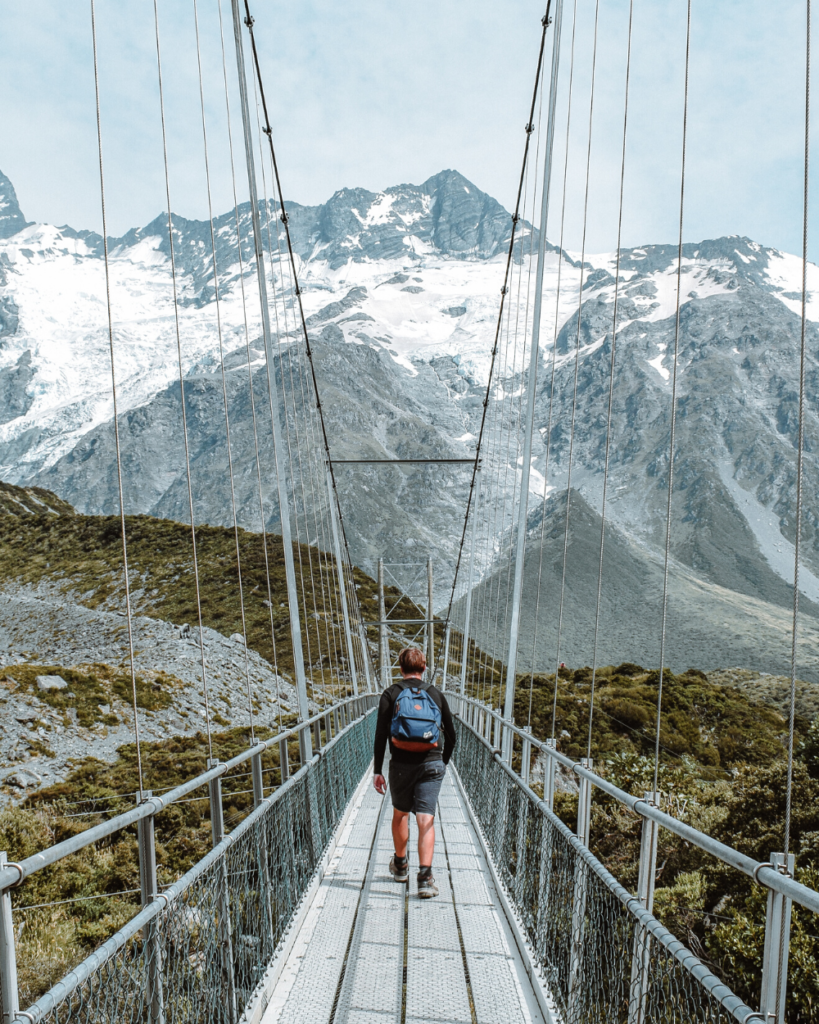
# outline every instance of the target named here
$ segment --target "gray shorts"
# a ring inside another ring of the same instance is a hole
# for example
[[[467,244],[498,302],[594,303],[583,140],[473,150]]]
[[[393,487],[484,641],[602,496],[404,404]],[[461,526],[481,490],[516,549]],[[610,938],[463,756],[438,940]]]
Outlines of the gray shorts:
[[[441,758],[418,765],[406,764],[391,760],[389,767],[389,784],[393,807],[403,813],[426,814],[435,815],[439,794],[446,770]]]

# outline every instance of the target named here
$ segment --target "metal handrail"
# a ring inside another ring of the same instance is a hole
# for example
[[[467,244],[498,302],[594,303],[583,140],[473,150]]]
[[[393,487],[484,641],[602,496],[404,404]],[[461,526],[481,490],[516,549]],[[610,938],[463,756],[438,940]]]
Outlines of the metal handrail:
[[[451,694],[447,697],[458,707],[458,702],[472,706],[489,715],[505,729],[516,735],[590,783],[643,818],[649,819],[700,849],[742,872],[768,888],[784,895],[815,913],[819,913],[819,893],[773,868],[767,863],[759,862],[682,822],[649,803],[643,798],[629,794],[590,770],[506,719],[498,712],[474,698]]]
[[[343,699],[306,720],[267,740],[258,743],[227,761],[219,764],[179,786],[162,796],[152,796],[136,807],[27,858],[17,864],[8,865],[0,870],[0,891],[18,886],[30,875],[100,840],[161,811],[195,790],[224,775],[233,768],[268,750],[278,743],[297,737],[300,733],[339,709],[375,696],[371,694],[364,694]]]
[[[617,898],[642,927],[676,959],[735,1019],[742,1022],[762,1017],[738,996],[677,938],[616,879],[574,833],[557,816],[544,800],[537,795],[503,759],[501,752],[493,747],[481,733],[460,716],[456,715],[462,727],[468,729],[493,755],[495,761],[527,798],[549,821],[571,846],[575,852]],[[527,739],[531,738],[527,733],[522,733]]]
[[[223,858],[228,848],[236,842],[317,764],[325,753],[360,722],[361,718],[373,713],[376,709],[371,707],[337,733],[322,751],[318,751],[277,789],[267,797],[228,835],[215,846],[183,876],[156,896],[151,903],[145,906],[121,928],[43,995],[23,1013],[18,1011],[16,1020],[24,1017],[34,1022],[41,1020],[80,987],[134,937],[190,887],[193,882],[213,864]],[[365,694],[351,700],[359,700],[376,695]],[[212,773],[204,773],[212,778]]]

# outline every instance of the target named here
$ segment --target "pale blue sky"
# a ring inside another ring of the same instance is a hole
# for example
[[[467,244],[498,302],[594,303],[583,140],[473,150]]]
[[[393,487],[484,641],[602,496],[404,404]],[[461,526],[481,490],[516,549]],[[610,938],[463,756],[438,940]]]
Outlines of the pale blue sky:
[[[286,196],[303,203],[320,203],[344,185],[377,190],[403,181],[419,182],[446,166],[456,168],[508,207],[513,205],[544,0],[416,0],[411,4],[369,0],[254,0],[254,10]],[[686,239],[738,232],[791,251],[800,247],[804,39],[804,0],[694,0]],[[100,227],[88,0],[0,0],[1,169],[13,180],[27,218],[81,227]],[[98,0],[105,147],[110,229],[117,234],[152,219],[165,205],[159,140],[152,0]],[[675,241],[678,200],[685,0],[635,0],[632,112],[625,210],[625,244]],[[191,0],[159,0],[167,96],[174,210],[188,216],[206,216]],[[602,0],[588,250],[611,249],[615,236],[627,0]],[[588,104],[590,37],[594,0],[580,0],[567,218],[569,245],[579,247]],[[221,213],[231,204],[215,0],[199,0],[212,146],[215,209]],[[556,237],[560,191],[554,190],[551,235]],[[568,42],[573,0],[565,0],[564,44]],[[561,111],[567,95],[562,79]]]

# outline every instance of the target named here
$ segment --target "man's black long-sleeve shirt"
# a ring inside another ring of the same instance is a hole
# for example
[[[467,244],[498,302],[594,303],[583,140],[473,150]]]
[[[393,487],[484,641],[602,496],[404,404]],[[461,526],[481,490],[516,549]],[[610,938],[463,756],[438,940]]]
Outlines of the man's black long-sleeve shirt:
[[[378,775],[382,774],[383,762],[388,738],[390,742],[390,757],[400,763],[417,764],[442,759],[444,764],[448,764],[456,744],[456,736],[450,708],[443,694],[434,686],[428,686],[427,691],[441,711],[444,740],[443,751],[439,745],[427,752],[406,751],[394,746],[390,737],[391,725],[396,700],[404,687],[401,683],[395,683],[383,692],[379,705],[374,745],[374,774]],[[408,679],[404,682],[412,685],[418,682],[413,679]]]

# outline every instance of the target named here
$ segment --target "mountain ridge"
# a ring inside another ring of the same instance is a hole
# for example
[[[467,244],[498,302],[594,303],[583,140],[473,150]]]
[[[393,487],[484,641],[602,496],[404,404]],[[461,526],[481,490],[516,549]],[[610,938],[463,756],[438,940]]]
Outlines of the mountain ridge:
[[[418,186],[397,186],[380,193],[341,188],[323,207],[291,207],[300,282],[334,458],[470,457],[475,447],[499,305],[503,250],[512,216],[455,171],[444,171]],[[707,587],[716,586],[782,610],[791,603],[801,262],[742,236],[724,236],[683,245],[672,556]],[[29,224],[0,244],[0,314],[8,325],[0,343],[0,394],[6,394],[6,424],[0,424],[0,476],[17,484],[45,486],[89,514],[115,511],[107,326],[100,315],[103,277],[93,234]],[[618,530],[648,551],[664,545],[672,355],[676,320],[677,246],[645,245],[621,251],[608,518]],[[111,253],[121,440],[130,467],[126,477],[126,511],[184,520],[188,513],[177,422],[180,393],[168,264],[160,219],[121,238]],[[600,505],[615,285],[614,253],[586,256],[582,319],[578,320],[579,259],[547,245],[545,276],[546,339],[540,354],[529,527],[538,520],[548,440],[550,495],[566,487],[576,344],[580,345],[573,481],[591,509]],[[469,476],[455,469],[345,466],[337,475],[354,560],[372,574],[377,557],[403,561],[434,556],[442,582],[454,564]],[[208,224],[175,218],[184,389],[191,411],[191,455],[196,521],[229,524],[219,355]],[[241,299],[254,285],[248,204],[239,209],[241,249],[237,246],[234,211],[215,218],[224,350],[235,462],[251,464],[250,390],[265,387],[259,318]],[[809,270],[805,493],[819,492],[819,370],[819,270]],[[807,507],[803,527],[802,588],[809,612],[819,601],[819,518]],[[238,492],[241,526],[260,530],[258,494]],[[274,487],[262,496],[267,526],[275,530],[279,515]],[[524,387],[519,373],[500,380],[489,401]],[[283,324],[276,373],[298,332]],[[506,410],[501,428],[520,439],[520,425]],[[523,274],[535,235],[524,235]],[[555,303],[558,270],[562,276],[559,308]]]

